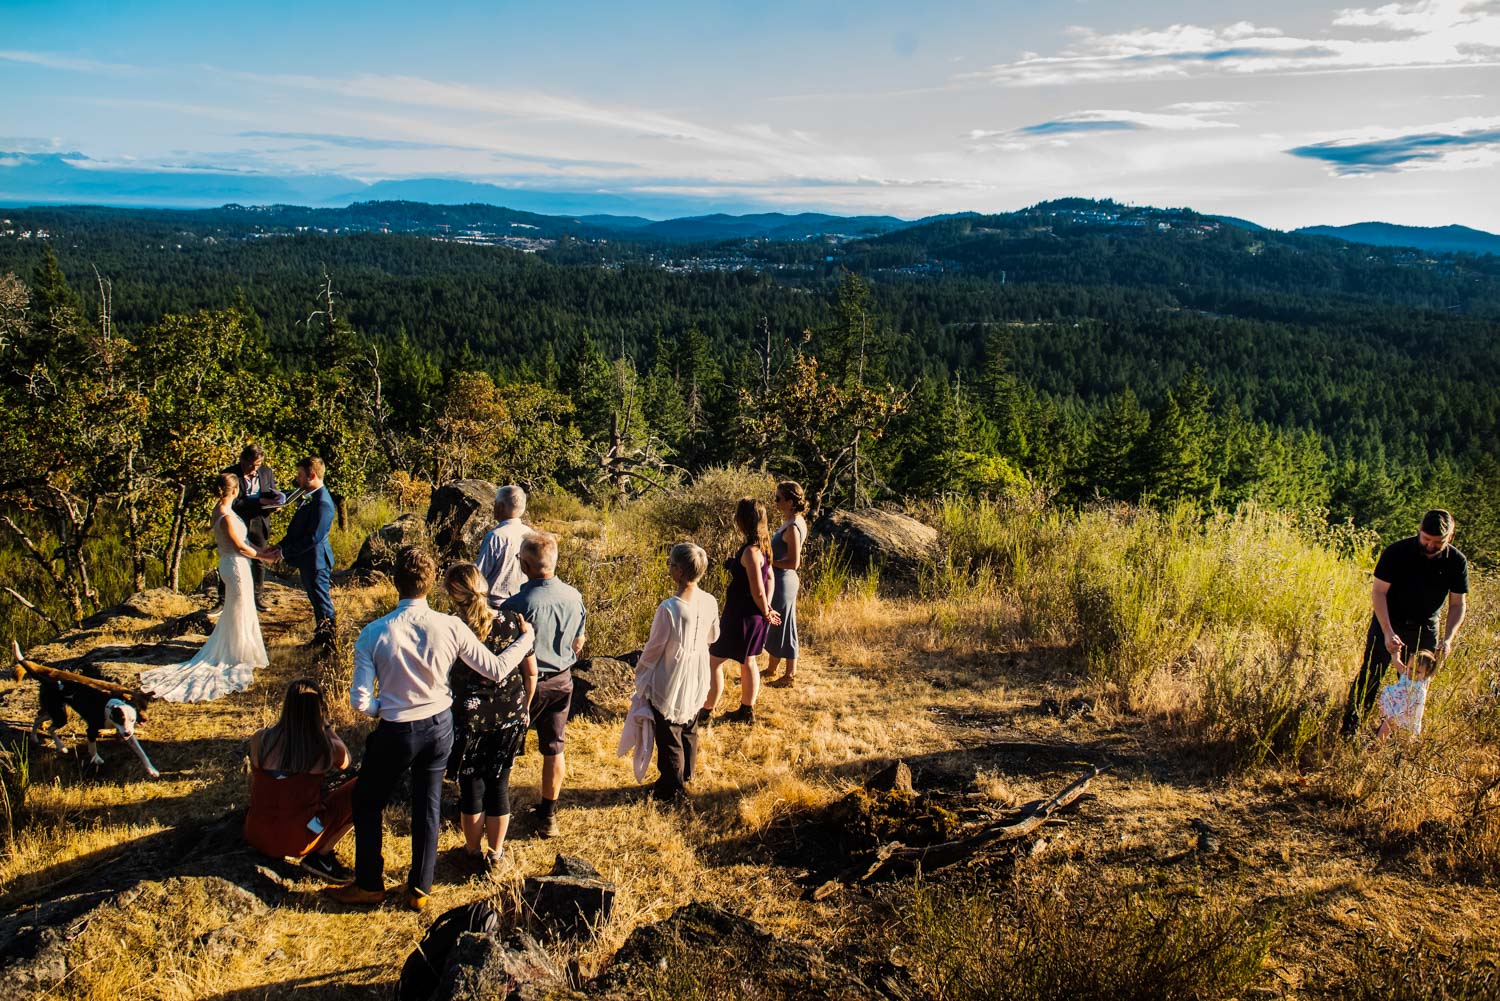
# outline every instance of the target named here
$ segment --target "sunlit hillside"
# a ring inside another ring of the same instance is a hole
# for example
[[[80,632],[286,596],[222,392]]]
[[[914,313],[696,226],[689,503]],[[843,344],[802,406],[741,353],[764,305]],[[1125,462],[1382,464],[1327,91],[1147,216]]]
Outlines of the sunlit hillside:
[[[247,692],[203,705],[156,705],[140,733],[163,778],[148,782],[121,743],[106,738],[98,776],[45,748],[6,758],[9,814],[0,869],[1,930],[62,900],[88,904],[58,926],[53,973],[31,996],[55,998],[390,998],[402,962],[435,916],[464,902],[494,898],[509,915],[524,877],[546,871],[559,851],[585,858],[618,888],[613,913],[590,940],[543,942],[578,992],[619,997],[781,997],[1000,998],[1483,997],[1495,992],[1500,710],[1491,682],[1500,646],[1488,579],[1477,579],[1462,642],[1435,682],[1424,735],[1367,751],[1336,738],[1337,715],[1362,639],[1367,610],[1368,539],[1254,509],[1216,516],[1101,506],[1074,513],[1020,500],[1006,503],[954,502],[913,512],[940,530],[940,548],[912,581],[879,581],[815,538],[802,603],[808,651],[795,688],[764,690],[755,725],[709,727],[688,808],[653,807],[616,749],[619,718],[572,722],[559,840],[532,839],[519,821],[497,878],[471,877],[444,853],[430,913],[348,911],[319,897],[319,884],[283,863],[248,858],[233,837],[247,794],[243,738],[273,718],[286,680],[310,673],[347,692],[352,631],[393,604],[391,586],[343,581],[335,591],[344,631],[336,657],[319,662],[300,647],[311,621],[301,593],[275,585],[266,619],[272,662]],[[680,491],[604,512],[559,495],[536,497],[529,520],[563,539],[562,577],[580,586],[592,616],[588,655],[602,657],[640,647],[654,605],[667,591],[663,543],[696,538],[717,561],[730,551],[726,514],[736,496],[768,492],[769,479],[719,470]],[[1019,852],[982,853],[936,871],[861,882],[853,825],[954,838],[1057,792],[1094,766],[1108,769]],[[203,597],[150,593],[137,610],[27,652],[57,663],[91,651],[119,677],[184,656]],[[694,902],[714,903],[759,922],[781,947],[812,949],[824,966],[764,968],[738,945],[670,950],[657,964],[619,968],[611,959],[634,932]],[[389,500],[354,503],[337,552],[346,567],[365,534],[398,512]],[[917,796],[861,792],[863,782],[895,758],[910,764]],[[406,866],[406,812],[386,812],[388,881]],[[6,723],[30,720],[34,682],[0,683]],[[535,800],[539,772],[534,752],[516,768],[517,813]],[[336,722],[357,755],[367,724],[345,707]],[[1423,994],[1396,994],[1412,983],[1440,985]],[[0,938],[0,963],[22,962]],[[733,706],[737,680],[729,677],[722,706]],[[213,880],[249,890],[248,904]],[[721,570],[706,585],[722,595]]]

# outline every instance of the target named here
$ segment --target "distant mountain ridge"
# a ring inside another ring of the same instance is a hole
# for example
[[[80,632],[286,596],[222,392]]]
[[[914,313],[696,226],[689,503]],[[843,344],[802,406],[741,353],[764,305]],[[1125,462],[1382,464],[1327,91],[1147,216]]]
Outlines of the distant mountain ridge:
[[[1314,226],[1297,229],[1297,233],[1332,237],[1351,242],[1381,246],[1410,247],[1429,252],[1450,253],[1500,254],[1500,235],[1457,225],[1434,227],[1407,226],[1380,222],[1366,222],[1343,226]]]
[[[844,216],[818,212],[790,213],[750,211],[758,206],[710,204],[708,199],[582,191],[546,191],[451,178],[415,178],[366,182],[334,174],[276,175],[192,166],[177,168],[135,168],[102,163],[79,153],[0,153],[0,205],[113,207],[166,216],[172,212],[204,224],[240,228],[249,218],[257,228],[325,231],[433,233],[476,242],[609,238],[670,243],[710,243],[748,239],[789,242],[833,238],[869,240],[926,226],[954,232],[1035,223],[1116,230],[1224,225],[1259,234],[1278,232],[1240,218],[1074,197],[1052,199],[1014,212],[987,214],[960,212],[907,221],[890,215]],[[1346,226],[1311,226],[1291,231],[1293,235],[1325,237],[1381,247],[1410,247],[1426,253],[1500,254],[1500,236],[1463,226],[1419,227],[1370,222]],[[742,214],[700,211],[707,207],[745,209]]]

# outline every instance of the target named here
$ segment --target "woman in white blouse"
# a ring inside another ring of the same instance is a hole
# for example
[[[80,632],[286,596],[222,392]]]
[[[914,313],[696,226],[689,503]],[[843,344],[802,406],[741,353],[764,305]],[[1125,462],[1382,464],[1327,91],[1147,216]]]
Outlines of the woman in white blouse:
[[[679,590],[661,603],[656,611],[650,635],[638,661],[637,690],[652,708],[660,776],[652,791],[656,800],[671,802],[686,798],[685,785],[693,775],[698,743],[698,712],[708,695],[711,673],[708,646],[719,636],[719,612],[716,598],[696,586],[707,569],[707,554],[696,544],[686,542],[675,545],[668,558],[668,571]]]

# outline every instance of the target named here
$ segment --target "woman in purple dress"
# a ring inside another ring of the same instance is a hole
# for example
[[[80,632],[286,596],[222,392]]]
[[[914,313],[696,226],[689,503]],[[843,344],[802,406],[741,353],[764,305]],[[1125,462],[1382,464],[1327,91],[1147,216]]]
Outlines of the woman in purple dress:
[[[709,648],[712,677],[710,692],[699,719],[704,722],[720,696],[723,684],[722,663],[736,660],[741,666],[741,705],[720,718],[727,722],[754,723],[753,708],[759,692],[760,678],[755,658],[763,651],[769,627],[782,621],[780,615],[771,607],[772,578],[766,506],[761,502],[746,496],[737,502],[733,522],[743,541],[736,555],[725,563],[730,579],[721,616],[719,637]]]

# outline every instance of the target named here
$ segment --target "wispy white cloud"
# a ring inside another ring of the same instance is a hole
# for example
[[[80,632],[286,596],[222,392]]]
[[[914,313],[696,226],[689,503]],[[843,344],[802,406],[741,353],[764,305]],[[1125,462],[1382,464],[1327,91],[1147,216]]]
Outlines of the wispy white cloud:
[[[148,72],[142,67],[125,64],[106,62],[65,54],[17,50],[0,50],[0,61],[32,65],[52,69],[91,74],[122,75],[140,75]]]
[[[823,143],[809,132],[753,122],[711,125],[651,109],[602,103],[550,92],[475,86],[401,75],[363,74],[347,78],[242,73],[238,77],[258,84],[352,101],[357,117],[381,121],[401,135],[465,135],[469,145],[515,149],[526,141],[536,145],[530,154],[556,160],[569,157],[566,143],[585,134],[592,149],[629,149],[650,168],[698,166],[748,179],[770,177],[855,177],[882,173],[874,161]],[[403,112],[402,108],[426,108],[421,116]]]
[[[1073,41],[1056,54],[1023,53],[1021,57],[960,78],[1016,86],[1059,85],[1090,82],[1169,79],[1216,75],[1337,72],[1500,65],[1500,6],[1486,0],[1423,0],[1417,3],[1343,9],[1332,19],[1328,31],[1318,36],[1289,35],[1279,29],[1242,21],[1216,27],[1182,24],[1101,34],[1085,26],[1067,29]],[[1369,28],[1388,32],[1387,37],[1370,37]]]

